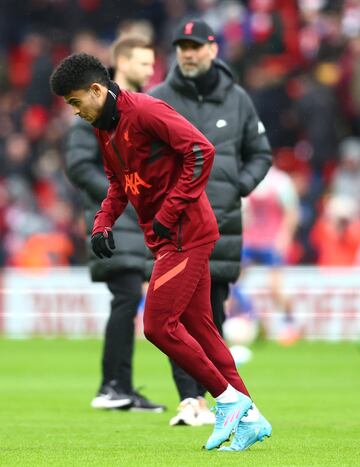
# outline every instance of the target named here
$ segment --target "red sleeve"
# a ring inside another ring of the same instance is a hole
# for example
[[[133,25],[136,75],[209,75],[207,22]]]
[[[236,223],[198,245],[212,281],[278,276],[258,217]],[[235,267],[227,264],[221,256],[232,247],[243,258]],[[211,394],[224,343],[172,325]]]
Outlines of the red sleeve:
[[[196,201],[205,189],[206,184],[210,174],[215,153],[214,147],[199,130],[167,104],[160,100],[154,100],[151,104],[143,107],[139,113],[138,121],[142,131],[164,141],[177,153],[183,158],[182,172],[175,186],[165,199],[156,217],[163,225],[170,227],[175,224],[188,203]]]
[[[107,194],[101,205],[101,209],[95,214],[94,223],[92,234],[93,235],[99,232],[103,232],[105,227],[109,227],[111,228],[117,219],[123,212],[128,202],[128,199],[121,183],[118,178],[109,166],[108,166],[104,157],[103,159],[104,163],[104,169],[107,177],[110,183]]]

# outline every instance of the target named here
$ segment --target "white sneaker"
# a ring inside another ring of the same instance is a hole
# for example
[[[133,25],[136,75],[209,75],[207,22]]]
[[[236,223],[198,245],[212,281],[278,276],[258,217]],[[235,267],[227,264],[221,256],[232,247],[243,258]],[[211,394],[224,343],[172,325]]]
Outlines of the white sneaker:
[[[200,425],[198,423],[197,416],[199,408],[199,401],[194,398],[189,398],[182,400],[177,409],[178,410],[178,414],[172,418],[169,422],[170,426],[183,425],[196,426]]]
[[[131,406],[133,402],[130,396],[121,392],[116,386],[109,383],[101,387],[96,396],[91,403],[91,407],[95,409],[108,409],[123,408]]]
[[[198,425],[213,425],[215,422],[215,413],[213,412],[208,408],[206,399],[202,397],[197,398],[199,405],[197,417],[197,421]]]

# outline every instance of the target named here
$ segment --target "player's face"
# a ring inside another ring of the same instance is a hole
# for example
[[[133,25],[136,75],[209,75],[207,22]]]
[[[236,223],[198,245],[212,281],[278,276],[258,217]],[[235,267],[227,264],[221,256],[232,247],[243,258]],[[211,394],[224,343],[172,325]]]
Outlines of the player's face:
[[[209,70],[212,62],[217,57],[218,47],[216,43],[212,43],[200,44],[196,42],[188,40],[184,40],[178,42],[176,49],[178,63],[181,71],[184,76],[190,78],[195,78]]]
[[[107,88],[97,83],[93,83],[88,90],[81,89],[73,91],[64,97],[65,101],[72,107],[74,115],[77,115],[90,123],[94,123],[100,116],[107,96]]]
[[[119,57],[117,66],[123,74],[126,80],[127,81],[136,88],[145,86],[154,73],[155,54],[153,50],[146,48],[135,47],[132,51],[130,58]]]

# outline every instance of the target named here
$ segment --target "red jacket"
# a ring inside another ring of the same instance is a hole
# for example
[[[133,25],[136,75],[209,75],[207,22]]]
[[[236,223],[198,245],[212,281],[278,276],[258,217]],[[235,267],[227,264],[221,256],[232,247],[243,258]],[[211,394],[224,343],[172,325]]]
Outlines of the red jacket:
[[[212,167],[215,151],[211,143],[189,122],[166,103],[147,95],[121,90],[116,103],[121,119],[113,132],[94,130],[102,148],[105,171],[110,182],[108,193],[95,217],[93,234],[103,231],[105,227],[111,227],[123,211],[129,199],[137,212],[139,224],[144,232],[146,244],[155,253],[162,249],[184,250],[218,240],[219,234],[216,219],[204,190]],[[173,240],[159,239],[153,232],[152,223],[155,216],[162,224],[171,229]]]

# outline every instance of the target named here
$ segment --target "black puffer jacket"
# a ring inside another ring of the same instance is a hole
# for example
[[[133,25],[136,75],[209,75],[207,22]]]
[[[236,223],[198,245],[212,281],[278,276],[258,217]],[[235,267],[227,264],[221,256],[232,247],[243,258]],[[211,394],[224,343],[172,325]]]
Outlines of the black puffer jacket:
[[[235,84],[230,69],[221,61],[217,59],[214,63],[219,73],[219,82],[210,95],[200,96],[193,82],[183,77],[178,66],[171,71],[164,83],[150,90],[150,94],[167,102],[192,123],[213,143],[216,149],[216,154],[211,175],[206,190],[218,222],[221,238],[217,243],[210,261],[212,279],[216,281],[229,282],[235,281],[239,276],[242,226],[241,217],[241,197],[246,196],[254,189],[265,176],[271,165],[272,158],[271,149],[262,124],[247,93],[239,86]]]
[[[88,239],[88,249],[90,257],[90,264],[91,276],[94,281],[107,281],[118,272],[126,270],[136,270],[144,274],[146,258],[146,248],[144,242],[143,234],[138,225],[136,213],[130,204],[114,225],[113,230],[116,248],[111,259],[98,259],[92,252],[90,246],[90,239],[95,214],[99,208],[101,203],[106,196],[108,187],[108,180],[105,175],[103,167],[101,154],[91,125],[78,118],[73,123],[69,131],[66,148],[65,166],[68,177],[76,187],[80,189],[83,196]]]

